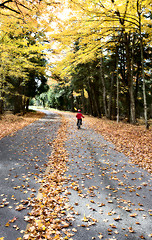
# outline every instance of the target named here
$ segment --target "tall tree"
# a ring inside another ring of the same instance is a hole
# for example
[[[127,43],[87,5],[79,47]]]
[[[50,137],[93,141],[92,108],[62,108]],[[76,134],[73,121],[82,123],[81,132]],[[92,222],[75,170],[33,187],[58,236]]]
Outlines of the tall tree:
[[[30,93],[32,89],[33,89],[33,94],[36,94],[35,89],[32,88],[33,84],[36,85],[41,85],[37,82],[44,83],[46,82],[45,75],[45,63],[44,58],[45,56],[43,52],[44,47],[41,43],[41,39],[43,38],[42,34],[37,27],[35,21],[23,23],[23,21],[9,17],[9,18],[3,16],[3,20],[1,17],[0,36],[0,43],[1,41],[0,50],[0,55],[1,59],[0,68],[1,79],[0,77],[1,95],[1,100],[0,98],[1,106],[1,113],[3,110],[4,100],[7,100],[9,95],[11,96],[9,98],[16,102],[15,99],[16,97],[18,103],[15,107],[15,112],[19,111],[24,110],[24,106],[26,102],[31,95]],[[29,88],[29,81],[32,84]]]
[[[142,13],[141,22],[140,24],[137,8],[138,0],[133,2],[129,0],[123,0],[121,3],[117,0],[110,0],[96,1],[86,0],[88,1],[69,0],[69,16],[66,17],[66,22],[62,22],[58,20],[58,30],[57,34],[53,34],[55,40],[61,43],[61,52],[68,53],[65,62],[69,63],[68,66],[62,65],[64,61],[59,63],[60,69],[64,69],[64,72],[69,72],[71,68],[71,64],[84,64],[101,58],[101,47],[107,55],[106,47],[123,44],[123,51],[121,54],[124,59],[124,78],[121,82],[125,81],[124,91],[128,88],[129,98],[130,99],[129,104],[130,122],[135,123],[136,119],[135,110],[135,96],[134,94],[135,84],[134,80],[135,78],[133,70],[135,58],[133,56],[133,48],[138,47],[138,41],[140,41],[140,25],[142,25],[142,35],[143,39],[145,30],[150,35],[151,34],[150,27],[150,20],[147,16],[152,7],[149,0],[141,0],[139,1],[142,7]],[[79,47],[78,51],[72,54],[69,53],[72,47],[72,43],[79,37]],[[134,34],[137,36],[136,45],[132,41]],[[113,41],[113,36],[115,36],[115,41]]]

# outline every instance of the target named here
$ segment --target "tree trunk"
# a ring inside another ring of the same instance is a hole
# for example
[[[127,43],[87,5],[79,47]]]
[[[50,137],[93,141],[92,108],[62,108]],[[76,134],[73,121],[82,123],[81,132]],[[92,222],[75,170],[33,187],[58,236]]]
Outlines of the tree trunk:
[[[138,102],[138,98],[139,84],[139,75],[140,69],[139,62],[137,68],[136,82],[135,95],[135,99],[136,113],[136,117],[139,117]]]
[[[4,103],[2,99],[2,97],[0,97],[0,114],[3,114],[4,110]]]
[[[82,110],[84,114],[86,112],[85,101],[84,90],[83,88],[81,93],[82,103]]]
[[[89,101],[90,104],[89,105],[91,113],[91,115],[94,115],[93,110],[93,103],[91,94],[89,89],[87,89],[87,90]]]
[[[4,99],[3,101],[4,94],[1,86],[0,93],[0,114],[3,114],[4,110]],[[2,86],[2,83],[1,84]]]
[[[110,91],[109,96],[108,109],[108,119],[111,119],[111,111],[112,97],[112,93],[114,82],[114,72],[112,72],[111,79]]]
[[[106,95],[106,91],[105,82],[103,68],[103,59],[101,55],[100,62],[100,66],[101,78],[103,89],[103,102],[104,108],[105,116],[108,117],[107,108]]]
[[[97,98],[98,95],[95,89],[95,87],[93,83],[92,85],[92,89],[94,101],[95,108],[97,113],[97,115],[100,119],[101,115],[100,108],[98,99]]]
[[[4,78],[3,74],[1,75],[2,79],[0,81],[0,114],[3,114],[4,112],[4,92],[5,94],[4,89]]]
[[[118,54],[117,52],[116,61],[116,72],[117,86],[117,101],[116,99],[117,105],[116,103],[117,109],[117,124],[119,122],[120,116],[119,101],[119,83],[118,68]]]
[[[147,106],[146,91],[145,80],[144,65],[143,49],[143,43],[141,31],[141,6],[139,6],[139,1],[137,1],[137,10],[139,18],[139,30],[140,40],[140,44],[141,60],[142,73],[143,87],[143,93],[144,107],[144,111],[145,125],[146,129],[149,129],[149,126],[147,114]]]
[[[135,106],[134,91],[133,80],[131,72],[131,56],[129,46],[130,48],[130,34],[129,36],[126,32],[125,34],[125,40],[126,56],[127,72],[128,83],[129,87],[130,101],[130,121],[133,125],[134,124],[136,123],[135,114]]]
[[[71,99],[70,103],[71,101],[71,111],[74,112],[74,100],[73,91],[71,91],[70,101]]]
[[[19,113],[21,112],[22,108],[22,97],[20,96],[15,96],[14,99],[14,114]]]
[[[27,98],[26,101],[26,111],[30,110],[29,109],[29,100],[31,99]]]
[[[25,110],[26,102],[26,98],[23,94],[22,99],[22,110],[23,116],[25,114]]]
[[[89,93],[88,91],[89,95],[91,106],[92,115],[96,117],[97,115],[97,113],[94,99],[93,95],[93,91],[90,79],[90,77],[88,77],[88,85]]]
[[[142,72],[143,86],[143,93],[144,107],[144,111],[145,123],[146,129],[149,129],[149,126],[147,114],[147,106],[146,91],[145,77],[144,70],[144,65],[143,50],[143,46],[142,39],[141,37],[140,42],[141,57]]]

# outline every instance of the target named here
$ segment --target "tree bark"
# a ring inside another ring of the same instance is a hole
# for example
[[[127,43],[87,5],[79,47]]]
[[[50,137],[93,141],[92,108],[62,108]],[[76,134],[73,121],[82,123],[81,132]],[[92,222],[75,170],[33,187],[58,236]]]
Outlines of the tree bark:
[[[0,114],[3,114],[4,110],[4,103],[3,99],[4,95],[3,97],[3,91],[1,86],[0,93]],[[1,84],[2,86],[2,83]]]
[[[135,114],[135,106],[134,91],[133,80],[131,72],[131,60],[130,47],[129,49],[130,45],[130,34],[129,36],[126,32],[125,35],[125,40],[126,56],[127,72],[128,84],[129,88],[130,100],[130,121],[133,125],[134,124],[136,123]]]
[[[72,89],[70,98],[71,100],[71,111],[74,112],[74,100],[73,91]]]
[[[0,85],[0,114],[3,114],[4,112],[4,96],[5,94],[4,89],[4,84],[5,78],[3,72],[1,75],[2,80],[1,78]]]
[[[116,76],[117,82],[116,80],[117,84],[117,98],[116,102],[118,103],[116,103],[117,109],[117,124],[119,122],[120,116],[119,101],[119,83],[118,68],[118,53],[117,51],[116,62]]]
[[[139,20],[139,30],[140,40],[140,44],[141,60],[142,75],[143,85],[143,93],[144,107],[144,111],[145,125],[146,129],[149,129],[149,126],[147,114],[147,106],[146,91],[145,77],[144,68],[144,64],[143,49],[143,43],[141,31],[141,6],[139,6],[139,1],[137,1],[137,9]]]
[[[102,84],[103,88],[103,102],[104,108],[105,116],[108,117],[107,108],[106,95],[106,91],[105,82],[103,68],[103,59],[101,55],[100,61],[100,65],[101,79]]]
[[[81,94],[82,102],[82,110],[85,114],[86,111],[85,102],[84,89],[83,87]]]
[[[145,123],[146,129],[149,129],[149,126],[147,114],[147,106],[146,91],[145,77],[144,70],[144,63],[143,52],[143,48],[142,37],[140,40],[141,57],[141,61],[142,71],[143,87],[143,93],[144,107],[144,111]]]
[[[92,84],[92,89],[94,101],[95,108],[96,110],[97,115],[100,119],[101,115],[100,108],[98,99],[97,98],[98,95],[95,89],[95,84]]]
[[[111,76],[111,80],[110,91],[109,96],[108,109],[108,119],[111,119],[111,112],[112,98],[112,93],[114,82],[114,72],[112,72]]]
[[[26,111],[30,110],[29,109],[29,103],[30,99],[28,97],[26,100]]]
[[[4,110],[4,104],[1,96],[0,99],[0,114],[3,114]]]
[[[21,112],[22,108],[22,97],[18,95],[19,96],[15,96],[14,99],[14,114],[19,113]]]
[[[88,88],[87,90],[89,101],[90,104],[89,105],[91,113],[91,115],[94,115],[93,108],[93,103],[90,91]]]

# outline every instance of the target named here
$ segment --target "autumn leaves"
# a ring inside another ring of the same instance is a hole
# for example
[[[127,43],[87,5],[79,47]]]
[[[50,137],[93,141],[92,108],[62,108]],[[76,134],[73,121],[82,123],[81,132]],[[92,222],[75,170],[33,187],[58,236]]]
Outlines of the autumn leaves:
[[[69,201],[74,208],[76,213],[80,215],[75,215],[75,221],[73,222],[73,226],[77,231],[72,239],[131,239],[150,239],[151,235],[150,228],[151,205],[149,204],[151,191],[151,182],[148,176],[146,178],[146,173],[132,165],[128,164],[124,155],[113,150],[114,146],[110,145],[99,135],[90,130],[84,125],[84,129],[80,132],[74,131],[73,126],[72,123],[66,146],[69,153],[69,159],[67,176],[70,175],[69,184]],[[143,225],[150,227],[148,232]]]
[[[146,168],[149,173],[152,173],[152,140],[151,142],[152,129],[148,130],[150,131],[145,131],[144,127],[143,125],[139,125],[137,126],[124,123],[115,124],[115,122],[113,121],[98,119],[89,117],[89,119],[87,116],[86,120],[89,125],[96,131],[104,136],[105,139],[114,143],[118,151],[122,152],[131,158],[133,162],[139,166],[144,168],[145,170]]]
[[[101,135],[96,133],[84,124],[80,132],[76,128],[75,119],[72,114],[66,114],[65,118],[62,117],[62,121],[56,139],[50,144],[53,149],[46,171],[42,180],[38,195],[29,201],[22,201],[16,207],[16,211],[22,212],[25,206],[29,205],[33,208],[23,219],[29,224],[23,238],[24,240],[43,239],[73,240],[112,239],[122,240],[131,239],[150,239],[152,236],[150,221],[152,215],[151,204],[151,182],[150,175],[146,172],[132,164],[128,163],[127,158],[121,153],[115,151],[114,146],[103,139]],[[17,221],[15,216],[5,223],[8,227],[12,226],[17,227]],[[17,191],[19,190],[16,184],[15,186]],[[3,204],[7,204],[6,198]],[[21,240],[21,238],[16,239]]]
[[[33,203],[33,207],[32,211],[29,216],[24,219],[30,223],[26,233],[23,238],[24,239],[67,239],[62,237],[63,232],[68,236],[69,232],[66,234],[66,230],[70,225],[70,217],[66,215],[66,211],[70,211],[71,207],[68,203],[68,197],[67,199],[68,192],[66,192],[66,187],[63,186],[67,180],[64,175],[66,170],[67,156],[66,152],[64,148],[65,133],[66,123],[64,119],[60,128],[56,139],[53,143],[53,151],[50,158],[49,165],[47,169],[46,174],[42,181],[42,183],[38,196]],[[65,195],[62,195],[64,191]]]

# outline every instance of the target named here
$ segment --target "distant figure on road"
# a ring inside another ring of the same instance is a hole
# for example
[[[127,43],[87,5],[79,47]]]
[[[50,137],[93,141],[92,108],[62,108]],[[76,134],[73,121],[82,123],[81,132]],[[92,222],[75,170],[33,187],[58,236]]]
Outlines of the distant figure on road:
[[[84,118],[84,116],[82,114],[80,109],[78,109],[78,113],[76,115],[77,121],[77,125],[79,129],[80,127],[81,124],[82,126],[82,118]]]

